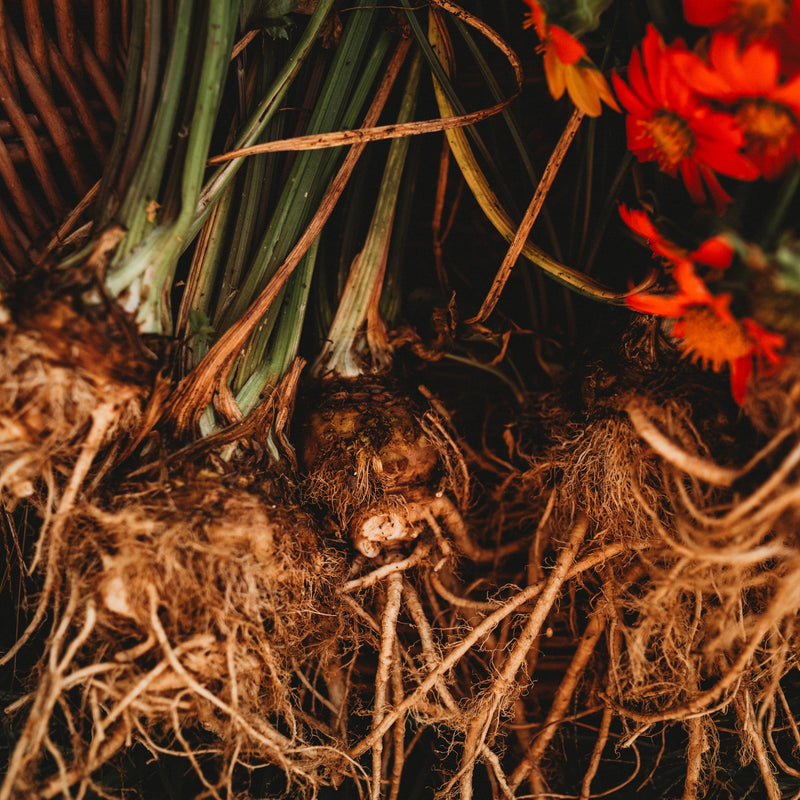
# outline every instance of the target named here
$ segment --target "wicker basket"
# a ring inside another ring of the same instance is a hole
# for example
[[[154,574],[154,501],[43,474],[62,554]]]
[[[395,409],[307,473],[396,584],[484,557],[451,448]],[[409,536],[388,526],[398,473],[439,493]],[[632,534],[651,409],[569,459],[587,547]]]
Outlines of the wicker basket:
[[[70,233],[90,205],[111,142],[118,113],[128,34],[128,0],[111,3],[107,0],[0,0],[0,282],[29,269]]]

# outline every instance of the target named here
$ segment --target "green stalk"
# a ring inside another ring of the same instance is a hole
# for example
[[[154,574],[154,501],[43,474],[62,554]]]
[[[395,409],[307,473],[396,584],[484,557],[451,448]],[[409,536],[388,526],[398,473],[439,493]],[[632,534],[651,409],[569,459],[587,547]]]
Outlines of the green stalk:
[[[219,324],[229,298],[235,295],[241,287],[249,262],[253,256],[254,243],[258,240],[261,229],[259,224],[268,194],[269,178],[274,170],[268,171],[268,167],[275,162],[275,156],[256,156],[247,160],[243,178],[237,185],[241,199],[238,205],[238,211],[230,241],[230,251],[219,288],[219,303],[214,311],[215,324]],[[268,129],[270,136],[279,136],[284,129],[282,118],[272,119]],[[265,63],[259,71],[259,81],[255,87],[261,97],[264,87],[261,82],[267,83],[270,76]]]
[[[216,295],[215,288],[218,275],[226,259],[229,223],[236,208],[234,197],[234,188],[232,184],[225,190],[213,209],[199,237],[183,295],[176,325],[176,335],[179,340],[187,342],[189,353],[185,360],[187,370],[196,365],[208,350],[214,332],[212,320]]]
[[[316,7],[305,28],[295,48],[260,103],[251,116],[247,124],[232,148],[237,149],[255,144],[276,112],[311,50],[324,23],[334,4],[334,0],[318,0]],[[199,198],[192,223],[186,233],[187,241],[193,239],[222,191],[234,177],[246,159],[239,158],[228,162],[216,170],[205,185]]]
[[[287,370],[297,355],[308,303],[309,289],[317,258],[320,241],[318,237],[311,246],[298,267],[286,290],[277,331],[268,354],[260,366],[250,376],[236,397],[237,404],[245,415],[257,405],[267,388],[274,387],[279,379]],[[274,458],[280,457],[276,450]]]
[[[795,163],[793,167],[787,173],[778,192],[773,212],[769,216],[760,242],[761,248],[767,250],[776,246],[780,229],[784,229],[786,217],[800,185],[800,164]]]
[[[328,151],[310,151],[299,154],[294,164],[276,210],[261,240],[256,260],[252,263],[235,299],[225,316],[221,328],[225,329],[239,318],[284,259],[305,226],[330,179],[341,154],[341,148]],[[376,21],[377,11],[368,7],[353,16],[344,32],[330,68],[330,73],[316,104],[308,125],[308,133],[336,130],[340,126],[352,127],[378,70],[378,62],[382,63],[389,46],[389,35],[382,35],[367,65],[363,65],[364,49]],[[364,87],[365,80],[358,81],[361,69],[372,76],[368,86]]]
[[[313,369],[317,376],[332,374],[344,377],[357,377],[365,371],[362,357],[357,351],[371,304],[380,288],[384,278],[399,190],[409,145],[408,137],[392,140],[376,204],[364,246],[353,262],[349,278],[328,335],[328,340]],[[414,115],[421,72],[422,58],[418,50],[411,65],[398,118],[400,123],[409,121]],[[370,347],[373,368],[380,370],[388,368],[391,362],[391,353],[371,341],[368,332],[366,344]]]
[[[154,223],[148,222],[146,205],[158,197],[173,136],[178,109],[183,95],[188,52],[193,28],[193,15],[194,3],[190,0],[179,0],[170,42],[170,50],[162,82],[162,90],[155,116],[140,164],[115,217],[128,231],[122,246],[117,251],[114,261],[119,261],[138,244]]]
[[[220,326],[222,330],[235,321],[272,276],[303,232],[325,191],[342,156],[342,149],[301,152],[295,161],[275,212],[257,250],[257,256]],[[392,41],[389,31],[381,31],[376,41],[370,34],[377,20],[376,9],[367,7],[349,21],[308,126],[309,133],[354,127],[371,93]],[[234,383],[234,391],[241,390],[252,374],[259,371],[268,355],[280,308],[295,281],[303,282],[303,277],[295,273],[253,335],[238,365]],[[274,334],[277,338],[285,335],[280,329]],[[370,0],[361,0],[365,7]]]
[[[206,24],[206,37],[202,66],[195,98],[182,172],[180,213],[173,221],[158,226],[141,244],[111,269],[106,280],[110,291],[121,298],[123,306],[136,313],[137,322],[143,332],[163,334],[170,333],[172,328],[169,301],[171,282],[188,228],[193,219],[202,184],[211,137],[223,89],[232,46],[239,0],[220,2],[209,2]]]

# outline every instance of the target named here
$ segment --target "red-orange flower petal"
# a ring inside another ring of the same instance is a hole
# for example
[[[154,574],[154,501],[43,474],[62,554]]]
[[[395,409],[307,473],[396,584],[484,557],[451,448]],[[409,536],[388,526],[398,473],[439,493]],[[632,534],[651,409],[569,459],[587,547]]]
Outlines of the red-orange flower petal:
[[[708,53],[708,63],[695,54],[686,52],[676,55],[675,62],[693,88],[700,93],[729,104],[744,135],[744,150],[750,160],[767,179],[779,177],[800,150],[800,75],[785,83],[780,80],[780,56],[775,46],[760,41],[754,42],[741,49],[738,36],[719,32],[712,37]]]
[[[526,23],[527,27],[533,25],[542,41],[545,75],[551,96],[555,99],[560,99],[566,89],[574,105],[589,116],[600,116],[603,101],[616,111],[620,110],[605,78],[588,57],[585,48],[573,34],[561,26],[549,23],[544,7],[536,0],[524,0],[530,9],[530,15]]]
[[[680,40],[667,47],[654,27],[650,24],[639,51],[634,51],[630,63],[627,86],[617,74],[613,79],[618,98],[629,113],[626,122],[629,149],[642,161],[655,160],[663,171],[673,176],[680,174],[692,198],[697,202],[705,201],[706,187],[711,193],[719,212],[730,199],[716,180],[715,172],[744,180],[755,179],[760,171],[739,151],[744,142],[744,136],[732,115],[714,110],[689,86],[675,67],[676,56],[687,53],[685,46]]]
[[[729,267],[733,258],[734,250],[728,239],[722,235],[717,235],[705,241],[688,256],[693,260],[716,269],[723,270]]]
[[[586,58],[586,48],[570,33],[560,26],[554,25],[549,25],[547,29],[549,37],[555,50],[557,56],[560,61],[565,64],[575,64],[582,58]]]
[[[697,26],[713,27],[727,20],[733,11],[734,0],[683,0],[684,17],[689,24]]]
[[[661,256],[673,261],[685,257],[685,251],[664,237],[652,222],[645,211],[629,209],[625,204],[620,204],[619,209],[620,216],[629,228],[646,240],[654,255]]]
[[[744,402],[747,392],[747,386],[753,371],[753,360],[752,355],[747,355],[732,360],[729,365],[730,375],[731,393],[736,403],[741,406]]]
[[[749,36],[763,36],[785,24],[790,15],[791,7],[797,0],[790,2],[786,0],[683,0],[684,14],[686,21],[693,25],[712,27],[719,27]]]

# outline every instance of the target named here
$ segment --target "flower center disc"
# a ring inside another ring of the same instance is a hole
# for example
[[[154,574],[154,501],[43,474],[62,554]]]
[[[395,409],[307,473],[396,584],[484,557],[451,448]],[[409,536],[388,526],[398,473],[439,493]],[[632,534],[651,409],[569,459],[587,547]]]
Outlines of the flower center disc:
[[[644,123],[647,132],[654,144],[653,153],[659,165],[665,172],[672,173],[676,169],[678,164],[690,153],[694,145],[694,138],[685,120],[672,112],[658,111],[651,120]]]
[[[699,361],[704,365],[710,364],[715,371],[719,371],[726,363],[731,363],[752,353],[753,345],[742,326],[738,322],[722,320],[713,309],[702,307],[687,309],[681,321],[681,342],[680,346],[684,353],[694,361]]]
[[[784,106],[759,100],[755,100],[743,103],[736,112],[736,119],[744,130],[749,140],[762,140],[781,147],[785,147],[794,132],[795,121],[793,116]]]
[[[787,3],[783,0],[736,0],[735,5],[735,16],[740,20],[740,26],[753,32],[762,33],[783,22],[787,11]]]

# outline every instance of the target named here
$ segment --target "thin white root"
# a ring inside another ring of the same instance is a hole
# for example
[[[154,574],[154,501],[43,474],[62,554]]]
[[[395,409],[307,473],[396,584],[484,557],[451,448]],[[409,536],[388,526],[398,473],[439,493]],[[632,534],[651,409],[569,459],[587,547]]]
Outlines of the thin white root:
[[[499,624],[511,615],[522,605],[542,592],[541,584],[537,584],[527,588],[508,600],[504,605],[473,628],[471,632],[462,638],[426,677],[412,693],[406,696],[403,702],[384,717],[380,725],[352,748],[347,755],[355,760],[372,748],[376,740],[384,735],[395,721],[422,701],[443,675],[455,665],[470,650]],[[569,555],[569,560],[565,559],[567,568],[586,532],[587,522],[583,517],[573,528],[566,549]],[[563,576],[559,586],[563,583]]]
[[[48,669],[42,680],[22,733],[11,757],[5,778],[0,788],[0,800],[7,800],[11,797],[20,775],[40,753],[44,742],[48,737],[48,729],[53,711],[63,691],[64,674],[75,655],[93,631],[96,621],[96,610],[92,601],[87,604],[85,619],[80,631],[65,649],[63,656],[59,658],[60,649],[71,625],[78,601],[77,593],[73,592],[68,606],[52,638],[48,661]],[[59,777],[59,785],[66,779],[63,772]]]
[[[539,770],[539,765],[543,756],[559,725],[567,715],[569,704],[575,692],[578,682],[584,671],[600,637],[605,629],[605,617],[604,610],[601,606],[593,612],[575,653],[554,697],[550,710],[543,724],[541,732],[534,739],[531,747],[511,775],[510,783],[515,790],[527,778],[532,775],[535,788],[534,791],[544,791]]]
[[[694,717],[687,720],[686,725],[688,729],[689,739],[687,749],[687,767],[682,800],[697,800],[701,784],[703,757],[709,748],[706,729],[706,720],[702,717]]]
[[[472,795],[472,774],[477,755],[486,741],[488,731],[495,722],[496,715],[501,705],[506,701],[509,691],[531,648],[536,644],[542,628],[563,585],[570,567],[587,531],[588,521],[583,517],[574,527],[567,543],[560,553],[557,561],[527,622],[506,659],[500,673],[486,693],[482,711],[473,720],[467,732],[460,771],[460,788],[462,800],[469,800]],[[517,786],[512,775],[510,783],[513,789]]]
[[[781,800],[782,794],[774,773],[774,768],[772,764],[761,732],[758,727],[749,689],[745,689],[736,699],[735,703],[739,726],[752,750],[753,756],[759,770],[767,795],[768,800]]]
[[[602,757],[608,738],[613,717],[613,711],[610,706],[605,706],[596,741],[593,750],[589,766],[584,774],[581,787],[581,793],[578,800],[590,800],[592,783],[600,765]]]
[[[375,683],[375,691],[373,713],[373,731],[377,729],[383,719],[389,705],[388,698],[388,689],[393,658],[397,642],[396,626],[401,604],[404,579],[401,572],[393,572],[387,578],[386,600],[381,622],[381,641]],[[371,796],[372,800],[380,800],[382,785],[383,736],[379,736],[372,747],[372,779]]]

